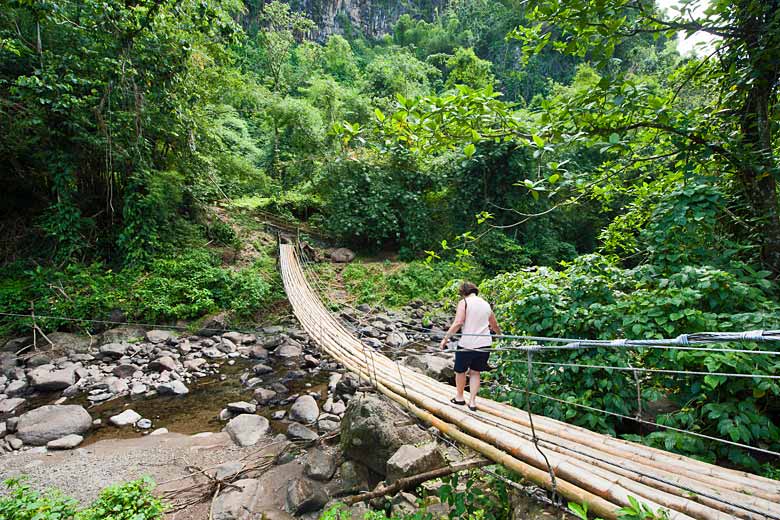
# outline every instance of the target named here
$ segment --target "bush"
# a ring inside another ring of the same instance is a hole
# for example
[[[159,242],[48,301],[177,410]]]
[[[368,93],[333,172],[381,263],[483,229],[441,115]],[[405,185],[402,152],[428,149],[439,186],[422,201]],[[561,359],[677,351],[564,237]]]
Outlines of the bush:
[[[150,478],[145,477],[141,479],[111,486],[103,490],[98,498],[88,507],[79,511],[77,501],[62,494],[58,491],[52,490],[42,493],[33,490],[19,478],[9,479],[4,482],[7,488],[7,495],[0,497],[0,518],[8,520],[162,520],[164,509],[163,503],[152,494],[155,484]]]

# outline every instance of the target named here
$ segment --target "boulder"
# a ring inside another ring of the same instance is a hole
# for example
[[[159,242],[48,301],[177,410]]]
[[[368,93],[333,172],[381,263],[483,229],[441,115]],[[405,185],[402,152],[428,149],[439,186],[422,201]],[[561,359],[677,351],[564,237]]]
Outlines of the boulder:
[[[315,480],[324,481],[330,480],[333,476],[337,468],[336,461],[336,457],[332,454],[320,449],[313,449],[307,454],[306,461],[304,465],[304,471],[307,476]]]
[[[255,511],[260,489],[259,488],[259,481],[254,479],[243,479],[233,483],[214,498],[211,507],[211,513],[213,520],[253,520],[256,518]]]
[[[53,348],[70,353],[87,353],[92,347],[92,339],[89,337],[81,336],[76,334],[61,332],[56,332],[48,334],[48,339],[54,344]]]
[[[128,344],[124,343],[113,342],[102,345],[99,349],[100,354],[111,358],[118,359],[126,355],[128,347]]]
[[[269,356],[269,352],[263,347],[259,345],[254,345],[249,353],[250,358],[254,359],[263,360],[267,360]]]
[[[386,461],[404,444],[415,444],[433,441],[429,433],[412,424],[398,423],[406,418],[405,414],[382,398],[373,394],[362,394],[350,401],[341,423],[341,446],[345,455],[364,464],[381,475],[386,475]]]
[[[23,394],[27,388],[27,382],[23,380],[15,380],[8,384],[4,392],[8,397],[17,397]]]
[[[220,342],[215,345],[217,349],[227,354],[234,352],[236,352],[237,348],[236,344],[232,341],[224,337],[223,337]]]
[[[264,388],[258,388],[254,390],[254,397],[257,402],[262,405],[266,404],[273,400],[277,393],[272,390]]]
[[[148,364],[149,370],[160,372],[166,371],[173,372],[177,369],[177,362],[171,357],[166,355],[158,358]]]
[[[153,344],[159,344],[164,343],[170,340],[173,336],[170,331],[162,330],[151,330],[146,333],[146,340]]]
[[[369,471],[367,467],[352,460],[348,460],[341,464],[338,471],[341,483],[341,492],[344,494],[353,494],[365,491],[369,489]]]
[[[317,423],[317,427],[322,431],[328,432],[338,430],[340,427],[340,418],[332,414],[323,414],[318,417]]]
[[[254,414],[257,410],[256,405],[242,401],[237,402],[227,403],[227,409],[231,412],[238,414]]]
[[[237,461],[230,461],[221,464],[207,471],[212,477],[218,480],[225,480],[234,477],[244,468],[244,463]]]
[[[74,384],[76,380],[75,368],[71,367],[60,370],[51,370],[42,366],[33,370],[29,373],[30,385],[37,390],[50,391],[62,390]]]
[[[46,444],[46,448],[53,450],[63,450],[76,448],[78,446],[83,442],[83,436],[75,434],[71,434],[58,439],[50,441]]]
[[[391,484],[401,478],[411,476],[440,468],[446,465],[444,458],[439,451],[435,442],[431,442],[420,446],[408,445],[404,445],[399,448],[387,462],[386,469],[387,481]]]
[[[202,366],[208,363],[207,359],[201,358],[195,358],[193,359],[185,360],[183,363],[183,367],[188,370],[192,371],[196,371],[200,370]]]
[[[157,392],[161,395],[184,395],[190,392],[188,388],[187,388],[185,384],[178,380],[175,380],[170,382],[161,384],[156,387]]]
[[[291,440],[314,441],[320,437],[317,433],[306,427],[298,423],[293,422],[288,425],[287,435]]]
[[[51,359],[46,354],[42,353],[36,353],[29,357],[26,362],[26,366],[29,368],[33,368],[50,363]]]
[[[17,397],[15,398],[0,399],[0,418],[13,414],[20,410],[22,406],[26,404],[26,399]]]
[[[138,421],[142,419],[142,416],[133,410],[132,409],[128,409],[117,415],[112,416],[109,420],[110,423],[118,427],[121,427],[135,425]]]
[[[300,515],[316,511],[320,509],[327,503],[328,497],[322,485],[305,478],[290,480],[287,487],[286,504],[286,509],[291,513],[295,515]]]
[[[386,342],[390,347],[394,348],[398,348],[403,346],[409,342],[409,340],[406,335],[400,332],[392,332],[386,337]]]
[[[314,423],[317,419],[319,415],[319,408],[315,399],[309,395],[305,395],[297,398],[295,402],[289,410],[289,418],[290,420],[308,424]]]
[[[347,248],[339,248],[330,252],[330,258],[332,262],[339,263],[348,263],[355,259],[355,253],[351,250]]]
[[[128,378],[132,377],[135,372],[139,370],[139,367],[136,365],[127,363],[123,363],[118,365],[113,368],[112,373],[115,376],[119,378]]]
[[[6,342],[0,350],[3,352],[16,353],[21,349],[28,346],[33,344],[33,336],[24,336],[22,337],[14,338]]]
[[[417,355],[410,356],[402,363],[416,371],[442,382],[449,382],[455,377],[453,357],[447,357],[430,354]]]
[[[215,347],[208,347],[202,350],[203,355],[210,359],[217,359],[226,357],[226,354],[221,351]]]
[[[228,312],[223,312],[207,317],[203,322],[200,329],[197,333],[198,336],[213,336],[220,333],[224,329],[228,328],[230,320]]]
[[[300,345],[293,343],[289,343],[284,345],[283,345],[275,350],[275,355],[282,358],[292,358],[301,357],[303,354],[303,349]]]
[[[241,414],[229,421],[225,428],[225,430],[236,444],[243,447],[255,445],[270,429],[269,421],[265,417],[249,414]]]
[[[273,368],[267,365],[262,363],[259,363],[255,365],[254,364],[253,369],[254,373],[258,375],[261,375],[273,372]]]
[[[83,407],[76,405],[47,405],[25,413],[19,417],[16,434],[26,445],[42,446],[49,442],[71,434],[81,435],[89,430],[92,424],[92,420],[89,414]]]
[[[237,345],[245,343],[245,335],[239,332],[231,331],[222,334],[222,339],[227,340]]]

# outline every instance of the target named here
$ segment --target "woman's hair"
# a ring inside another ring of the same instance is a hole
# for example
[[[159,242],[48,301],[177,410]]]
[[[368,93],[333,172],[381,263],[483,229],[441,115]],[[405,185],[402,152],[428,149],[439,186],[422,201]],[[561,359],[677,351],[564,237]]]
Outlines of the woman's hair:
[[[464,281],[461,285],[459,289],[459,293],[462,297],[466,297],[471,294],[479,295],[479,290],[474,283],[468,281]]]

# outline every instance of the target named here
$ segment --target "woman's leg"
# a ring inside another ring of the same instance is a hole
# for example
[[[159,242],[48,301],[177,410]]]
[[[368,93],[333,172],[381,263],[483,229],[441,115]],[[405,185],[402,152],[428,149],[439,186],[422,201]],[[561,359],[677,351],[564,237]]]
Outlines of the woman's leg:
[[[469,391],[470,395],[469,406],[475,406],[475,400],[480,388],[480,372],[472,369],[470,370],[469,387]],[[464,376],[464,387],[465,385],[465,374]]]
[[[464,401],[464,392],[466,381],[466,372],[459,372],[461,373],[456,372],[455,376],[456,388],[456,395],[455,399],[458,401]]]

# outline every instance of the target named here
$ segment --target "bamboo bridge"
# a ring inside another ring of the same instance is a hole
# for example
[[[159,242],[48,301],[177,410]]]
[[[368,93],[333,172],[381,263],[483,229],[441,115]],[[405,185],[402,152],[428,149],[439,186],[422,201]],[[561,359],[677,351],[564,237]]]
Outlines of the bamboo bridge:
[[[780,482],[748,473],[717,466],[676,454],[600,434],[484,398],[477,398],[477,412],[449,403],[453,388],[403,366],[364,344],[327,309],[307,279],[299,254],[293,245],[280,244],[280,267],[285,289],[295,315],[311,338],[327,353],[349,370],[370,383],[375,389],[451,439],[469,447],[547,490],[554,491],[570,501],[587,504],[590,512],[606,519],[618,519],[620,508],[630,506],[629,496],[657,511],[665,509],[672,520],[705,519],[780,519]]]

